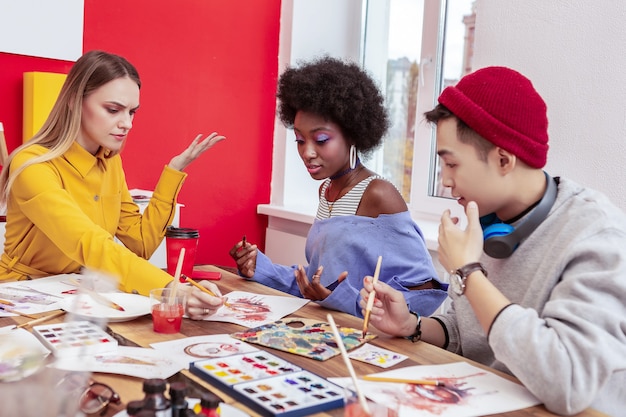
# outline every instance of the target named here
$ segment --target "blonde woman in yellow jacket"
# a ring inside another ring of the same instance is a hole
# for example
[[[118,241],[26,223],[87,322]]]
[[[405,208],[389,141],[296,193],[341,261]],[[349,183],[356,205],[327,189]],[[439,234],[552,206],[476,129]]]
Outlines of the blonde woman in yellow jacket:
[[[0,258],[0,280],[20,280],[58,274],[78,272],[84,267],[117,277],[121,290],[147,295],[150,289],[167,286],[174,278],[147,260],[161,243],[167,226],[171,224],[175,213],[177,195],[187,174],[182,171],[204,152],[226,137],[213,133],[204,138],[199,134],[182,153],[172,158],[163,171],[150,202],[142,215],[130,196],[119,154],[130,130],[139,102],[141,81],[135,68],[123,57],[101,51],[91,51],[84,54],[72,67],[50,114],[40,131],[29,141],[12,152],[0,175],[0,204],[6,205],[7,219],[4,252]],[[223,302],[221,297],[212,297],[194,288],[188,297],[187,315],[198,319],[215,311]],[[222,295],[213,283],[205,283],[216,295]],[[118,238],[125,246],[115,242],[114,237]]]

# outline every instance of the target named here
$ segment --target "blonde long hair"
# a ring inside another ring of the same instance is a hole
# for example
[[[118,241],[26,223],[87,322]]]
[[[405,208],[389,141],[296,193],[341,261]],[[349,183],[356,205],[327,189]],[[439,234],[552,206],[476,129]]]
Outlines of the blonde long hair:
[[[48,161],[63,155],[77,138],[81,127],[82,107],[83,99],[96,89],[112,80],[128,76],[141,88],[141,83],[137,70],[123,57],[102,51],[93,50],[86,53],[78,59],[71,69],[62,87],[58,97],[48,117],[41,128],[31,139],[14,150],[6,161],[0,174],[0,205],[5,206],[8,200],[10,191],[16,177],[26,168],[31,165]],[[11,173],[9,169],[12,159],[19,151],[35,144],[41,145],[49,150],[41,156],[33,158]],[[109,151],[107,157],[115,156],[118,151]]]

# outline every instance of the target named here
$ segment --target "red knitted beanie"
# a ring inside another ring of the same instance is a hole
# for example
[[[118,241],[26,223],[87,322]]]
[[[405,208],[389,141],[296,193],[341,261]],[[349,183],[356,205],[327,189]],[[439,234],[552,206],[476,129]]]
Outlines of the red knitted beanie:
[[[548,148],[548,130],[547,108],[544,101],[534,88],[530,80],[518,72],[506,67],[485,67],[465,76],[454,86],[447,87],[440,95],[438,101],[485,139],[512,153],[532,167],[541,169],[546,164]]]

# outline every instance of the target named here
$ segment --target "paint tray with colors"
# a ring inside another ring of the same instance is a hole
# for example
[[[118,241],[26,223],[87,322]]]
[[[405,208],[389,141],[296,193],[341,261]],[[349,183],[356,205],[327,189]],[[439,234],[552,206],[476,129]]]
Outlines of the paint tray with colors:
[[[311,414],[343,406],[343,389],[323,378],[267,352],[257,351],[220,358],[215,358],[197,361],[190,364],[191,372],[218,387],[264,416],[279,416],[284,417],[307,416]]]
[[[34,326],[32,331],[46,347],[57,357],[66,357],[109,353],[117,351],[118,343],[115,339],[94,323],[86,321],[75,321],[62,323]]]
[[[313,319],[292,317],[230,334],[231,337],[250,343],[256,344],[287,352],[321,361],[329,359],[340,354],[340,350],[337,345],[330,324]],[[365,338],[362,337],[362,330],[339,326],[338,330],[347,351],[354,349],[375,338],[375,334],[367,334]]]

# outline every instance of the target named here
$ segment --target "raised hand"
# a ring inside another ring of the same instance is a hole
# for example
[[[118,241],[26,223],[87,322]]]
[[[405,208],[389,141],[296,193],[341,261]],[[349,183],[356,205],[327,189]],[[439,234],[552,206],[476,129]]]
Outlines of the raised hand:
[[[227,137],[219,135],[215,132],[213,132],[201,141],[202,134],[197,135],[195,139],[191,143],[182,153],[172,158],[168,165],[172,168],[177,170],[182,171],[203,153]]]
[[[468,222],[467,226],[464,230],[459,227],[458,222],[458,218],[452,217],[448,209],[442,215],[438,233],[438,258],[443,267],[448,271],[454,270],[469,263],[478,261],[483,251],[483,234],[480,224],[478,207],[475,202],[469,201],[466,207],[466,214]]]

